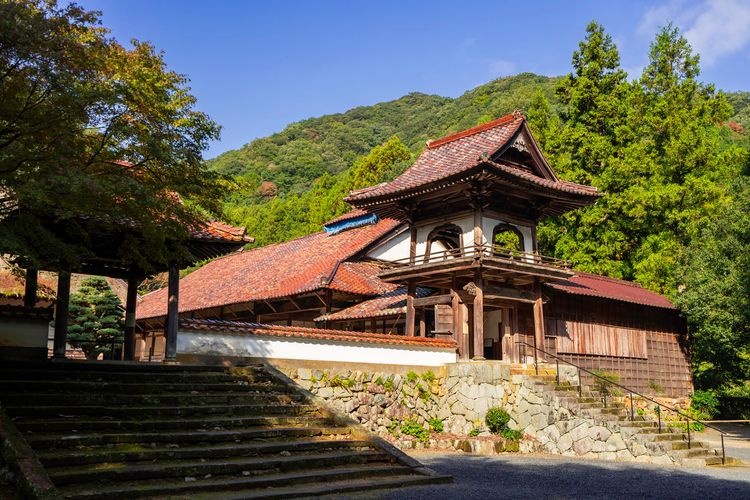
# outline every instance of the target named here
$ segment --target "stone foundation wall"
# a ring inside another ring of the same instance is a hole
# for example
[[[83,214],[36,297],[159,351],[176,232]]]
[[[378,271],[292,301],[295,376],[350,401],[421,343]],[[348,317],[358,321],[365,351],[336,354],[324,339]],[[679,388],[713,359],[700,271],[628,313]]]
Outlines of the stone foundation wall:
[[[528,375],[511,375],[511,365],[490,361],[481,363],[469,362],[446,365],[432,369],[421,367],[406,372],[402,369],[395,372],[381,366],[372,371],[332,367],[328,369],[285,366],[276,367],[304,389],[321,398],[333,409],[351,417],[371,431],[404,447],[416,446],[414,440],[399,441],[394,431],[406,420],[415,421],[426,429],[438,420],[443,425],[443,435],[434,435],[425,443],[464,442],[455,436],[489,437],[484,421],[487,410],[495,406],[505,408],[511,416],[509,427],[523,432],[524,436],[520,443],[520,452],[540,451],[571,456],[595,458],[669,463],[673,460],[657,447],[648,447],[635,436],[620,431],[618,424],[600,423],[578,411]],[[576,386],[578,374],[572,368],[562,371],[562,379]],[[490,450],[499,448],[491,445],[484,447]]]

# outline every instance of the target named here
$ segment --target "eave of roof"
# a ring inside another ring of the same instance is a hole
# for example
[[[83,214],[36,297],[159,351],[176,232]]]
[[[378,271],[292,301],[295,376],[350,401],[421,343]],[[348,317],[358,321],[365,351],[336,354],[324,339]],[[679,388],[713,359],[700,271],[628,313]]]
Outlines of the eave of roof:
[[[657,308],[673,310],[678,310],[667,297],[643,288],[638,283],[586,273],[579,273],[569,279],[556,282],[545,283],[546,287],[568,294],[613,300]]]

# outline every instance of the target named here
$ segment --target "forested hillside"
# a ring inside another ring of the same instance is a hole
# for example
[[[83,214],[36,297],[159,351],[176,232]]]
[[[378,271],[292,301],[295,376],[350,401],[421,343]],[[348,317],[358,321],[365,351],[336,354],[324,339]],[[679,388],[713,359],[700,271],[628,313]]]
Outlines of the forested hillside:
[[[426,141],[485,122],[518,109],[523,110],[547,157],[562,178],[596,186],[606,195],[595,205],[543,223],[538,232],[543,253],[570,260],[577,269],[633,280],[673,298],[686,312],[691,326],[695,381],[700,386],[750,394],[746,381],[750,376],[750,266],[745,265],[750,244],[745,223],[747,202],[750,197],[749,166],[750,92],[724,94],[700,79],[699,61],[684,38],[671,25],[663,29],[654,40],[642,75],[627,75],[620,66],[618,50],[602,27],[592,22],[574,55],[570,74],[555,79],[526,73],[489,82],[455,99],[414,93],[390,102],[297,122],[280,132],[219,156],[211,162],[212,169],[231,177],[224,204],[225,216],[233,223],[246,226],[259,246],[318,231],[325,221],[349,209],[342,200],[350,190],[395,178],[414,160]]]

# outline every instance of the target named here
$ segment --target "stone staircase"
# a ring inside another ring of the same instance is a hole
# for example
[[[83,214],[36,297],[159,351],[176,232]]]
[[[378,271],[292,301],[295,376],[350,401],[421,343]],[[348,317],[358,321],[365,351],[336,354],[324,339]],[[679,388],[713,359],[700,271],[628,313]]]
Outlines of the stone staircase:
[[[584,387],[579,396],[578,387],[565,382],[558,384],[553,370],[540,371],[539,375],[530,375],[538,389],[552,397],[560,407],[574,415],[592,422],[591,430],[600,433],[604,446],[601,450],[594,445],[592,452],[601,452],[601,458],[622,459],[648,457],[648,461],[667,464],[672,463],[689,466],[722,465],[721,450],[710,449],[706,444],[696,440],[696,433],[692,431],[690,448],[688,444],[686,431],[668,425],[662,421],[661,433],[656,420],[637,415],[631,421],[630,408],[627,398],[608,397],[606,407],[601,393]],[[725,464],[732,465],[742,462],[727,455]],[[610,449],[610,441],[614,443]]]
[[[35,453],[60,495],[65,498],[201,498],[283,498],[312,496],[451,481],[450,477],[436,475],[381,441],[344,422],[305,399],[303,394],[260,364],[230,370],[207,367],[140,364],[65,362],[0,367],[0,402]]]

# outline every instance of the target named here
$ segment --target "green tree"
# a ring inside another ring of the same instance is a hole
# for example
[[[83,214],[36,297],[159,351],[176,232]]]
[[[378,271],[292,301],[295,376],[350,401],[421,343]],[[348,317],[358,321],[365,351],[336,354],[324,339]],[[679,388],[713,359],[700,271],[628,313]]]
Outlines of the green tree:
[[[691,242],[681,260],[678,273],[679,292],[676,297],[676,303],[686,312],[689,323],[694,378],[697,387],[707,389],[738,384],[750,379],[750,180],[743,176],[734,184],[732,203],[722,208],[715,218],[708,220],[698,236]]]
[[[0,221],[0,251],[30,258],[37,266],[56,264],[75,268],[86,249],[85,220],[137,226],[142,237],[128,242],[122,256],[142,264],[149,259],[166,260],[171,250],[165,242],[186,237],[187,228],[199,219],[195,203],[175,203],[175,193],[211,209],[210,199],[219,197],[214,176],[206,170],[200,155],[210,140],[217,137],[219,127],[204,114],[197,111],[185,77],[167,69],[162,55],[147,43],[133,41],[130,49],[118,44],[100,24],[98,13],[88,12],[73,3],[60,7],[54,0],[9,0],[0,2]],[[65,226],[65,236],[54,230]]]
[[[393,170],[402,167],[401,172],[406,166],[406,162],[410,161],[412,157],[411,153],[398,137],[394,135],[383,144],[374,148],[366,155],[356,160],[352,166],[351,171],[351,189],[358,189],[375,185],[383,181],[386,176]]]
[[[71,294],[70,301],[68,333],[68,341],[71,346],[82,349],[88,359],[96,359],[100,353],[111,354],[113,342],[117,344],[123,342],[124,334],[123,310],[120,300],[114,293],[105,279],[100,277],[92,277],[84,279],[76,293]]]

